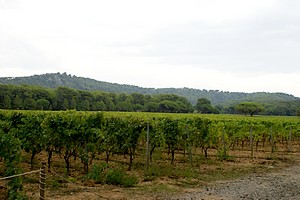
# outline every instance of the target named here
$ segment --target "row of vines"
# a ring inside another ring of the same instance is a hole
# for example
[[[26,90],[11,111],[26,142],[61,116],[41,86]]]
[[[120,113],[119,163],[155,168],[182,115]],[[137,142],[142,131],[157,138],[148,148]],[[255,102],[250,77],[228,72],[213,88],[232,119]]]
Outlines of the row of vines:
[[[192,157],[194,149],[201,149],[206,158],[210,149],[214,149],[219,156],[226,159],[229,149],[242,148],[247,144],[253,144],[256,150],[261,146],[270,146],[272,152],[277,150],[277,146],[285,147],[285,151],[292,151],[294,144],[298,145],[300,134],[299,120],[291,120],[287,118],[270,118],[258,117],[254,118],[238,117],[226,117],[222,118],[208,115],[190,115],[134,113],[112,113],[65,111],[54,112],[42,111],[14,111],[0,110],[0,159],[5,169],[0,176],[9,176],[20,172],[19,165],[21,161],[22,151],[30,155],[32,168],[35,156],[43,151],[47,156],[48,170],[51,170],[52,157],[55,153],[64,161],[67,175],[71,174],[70,158],[80,159],[84,172],[88,173],[89,167],[99,154],[105,155],[105,161],[109,162],[113,155],[125,155],[128,159],[128,168],[131,169],[135,157],[140,150],[148,147],[150,161],[154,151],[161,150],[168,152],[170,162],[174,165],[176,153],[181,152],[188,153]],[[11,186],[12,191],[21,190],[21,179],[14,179]],[[148,144],[146,139],[148,134],[149,139]]]

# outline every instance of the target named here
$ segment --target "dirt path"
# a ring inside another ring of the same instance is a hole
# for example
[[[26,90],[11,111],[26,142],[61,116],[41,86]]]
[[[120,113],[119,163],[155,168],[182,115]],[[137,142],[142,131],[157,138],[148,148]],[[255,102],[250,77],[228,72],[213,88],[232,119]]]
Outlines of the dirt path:
[[[176,196],[165,198],[171,200],[210,200],[214,199],[219,200],[228,200],[243,199],[248,200],[252,199],[271,200],[277,200],[281,199],[288,200],[293,200],[300,199],[300,159],[294,165],[285,169],[267,174],[253,174],[250,176],[235,180],[229,181],[220,182],[195,192],[183,194],[179,196]]]

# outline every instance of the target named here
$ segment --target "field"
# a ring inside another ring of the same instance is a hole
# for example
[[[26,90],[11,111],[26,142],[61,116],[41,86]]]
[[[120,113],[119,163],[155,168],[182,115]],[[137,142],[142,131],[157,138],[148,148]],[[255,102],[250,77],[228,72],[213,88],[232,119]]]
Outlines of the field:
[[[63,112],[23,111],[9,111],[1,110],[0,115],[1,130],[0,167],[0,177],[12,175],[41,168],[41,162],[46,162],[49,170],[47,174],[47,187],[46,196],[52,199],[127,199],[163,199],[167,194],[187,191],[204,186],[218,180],[231,179],[255,172],[264,172],[281,168],[291,165],[300,150],[300,119],[295,117],[277,117],[229,115],[173,114],[143,113],[99,112],[87,112],[67,111]],[[11,191],[34,198],[38,198],[38,173],[23,178],[19,178],[9,183],[0,182],[0,190],[4,194]]]

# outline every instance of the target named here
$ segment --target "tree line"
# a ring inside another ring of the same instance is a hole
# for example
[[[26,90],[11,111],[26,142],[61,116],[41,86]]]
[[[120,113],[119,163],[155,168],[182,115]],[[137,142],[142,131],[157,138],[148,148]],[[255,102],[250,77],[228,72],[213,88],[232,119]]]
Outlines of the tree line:
[[[77,90],[66,87],[59,87],[55,89],[48,89],[36,86],[22,85],[0,85],[0,109],[31,110],[67,110],[90,111],[128,111],[132,112],[134,111],[157,112],[180,113],[189,113],[194,111],[194,109],[190,102],[184,97],[172,94],[145,95],[137,93],[128,94],[122,93],[110,93],[98,91],[91,91]]]
[[[2,84],[23,85],[21,84],[34,85],[53,89],[58,87],[63,86],[79,90],[112,92],[115,93],[124,93],[129,94],[134,93],[147,94],[151,95],[156,94],[175,94],[181,96],[186,97],[192,105],[196,105],[198,98],[208,98],[212,103],[214,105],[230,106],[242,102],[252,101],[264,104],[270,104],[275,105],[279,102],[291,102],[294,106],[294,101],[299,101],[299,98],[289,94],[281,93],[256,92],[252,93],[222,91],[218,90],[211,90],[187,88],[144,88],[132,85],[121,84],[98,81],[93,79],[81,77],[65,73],[46,73],[48,74],[37,75],[26,77],[16,77],[12,78],[6,77],[0,77],[0,83]]]
[[[39,86],[23,85],[16,85],[0,84],[0,109],[29,110],[67,110],[90,111],[117,111],[140,112],[156,112],[179,113],[190,113],[195,112],[209,114],[213,113],[214,114],[238,114],[236,113],[248,114],[252,116],[255,114],[291,116],[296,115],[300,115],[300,102],[297,101],[293,102],[280,101],[273,104],[267,104],[251,102],[237,102],[229,106],[216,105],[212,105],[210,100],[206,98],[198,98],[196,105],[192,105],[185,97],[173,94],[151,94],[153,95],[137,93],[116,93],[97,91],[78,90],[66,87],[58,87],[55,89],[44,88]]]

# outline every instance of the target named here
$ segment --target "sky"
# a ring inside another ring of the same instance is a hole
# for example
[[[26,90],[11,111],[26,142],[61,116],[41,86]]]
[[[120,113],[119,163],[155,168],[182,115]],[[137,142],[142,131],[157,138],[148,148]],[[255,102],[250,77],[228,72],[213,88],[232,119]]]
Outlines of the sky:
[[[150,0],[37,0],[0,0],[0,77],[13,77],[60,72],[114,83],[135,85],[140,87],[161,88],[171,87],[178,88],[186,87],[190,88],[236,92],[281,92],[300,97],[300,0],[294,0]]]

